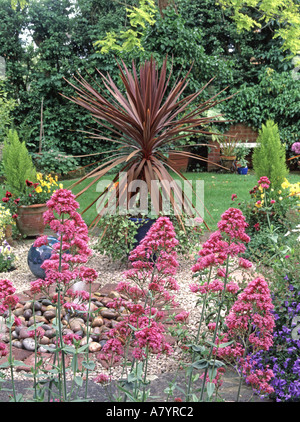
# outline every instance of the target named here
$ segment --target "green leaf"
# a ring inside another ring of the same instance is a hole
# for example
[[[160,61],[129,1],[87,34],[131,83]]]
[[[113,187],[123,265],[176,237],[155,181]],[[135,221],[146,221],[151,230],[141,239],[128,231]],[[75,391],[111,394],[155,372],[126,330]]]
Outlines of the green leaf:
[[[75,376],[74,379],[75,383],[79,386],[81,387],[83,384],[83,378],[79,376]]]
[[[92,361],[83,361],[82,364],[86,369],[90,370],[94,370],[95,368],[95,363]]]
[[[210,399],[213,394],[215,390],[215,384],[211,382],[207,382],[206,387],[208,396]]]
[[[203,369],[207,367],[208,365],[208,361],[206,359],[203,359],[199,360],[193,363],[191,366],[196,369]]]

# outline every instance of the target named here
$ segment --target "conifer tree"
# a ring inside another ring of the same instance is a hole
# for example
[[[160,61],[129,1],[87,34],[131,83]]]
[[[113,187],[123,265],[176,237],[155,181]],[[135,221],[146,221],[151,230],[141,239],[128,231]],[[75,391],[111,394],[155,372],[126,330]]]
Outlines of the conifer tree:
[[[254,150],[252,159],[253,163],[253,168],[258,179],[263,176],[267,176],[271,182],[273,188],[278,190],[288,173],[288,169],[286,163],[286,153],[284,144],[281,144],[278,126],[274,121],[268,120],[264,126],[263,124],[257,139],[258,146]]]
[[[10,129],[4,142],[3,153],[3,161],[4,173],[6,180],[6,187],[15,194],[18,195],[25,190],[26,183],[25,182],[27,179],[35,183],[36,179],[36,170],[34,166],[30,155],[24,142],[20,142],[18,134],[16,130]]]

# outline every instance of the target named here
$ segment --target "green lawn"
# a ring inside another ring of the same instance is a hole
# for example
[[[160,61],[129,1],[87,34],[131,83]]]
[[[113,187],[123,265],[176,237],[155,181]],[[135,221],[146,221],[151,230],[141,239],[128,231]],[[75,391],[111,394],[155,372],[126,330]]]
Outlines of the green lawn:
[[[184,173],[185,177],[189,180],[203,180],[204,184],[204,199],[205,213],[204,218],[210,228],[214,231],[222,213],[231,206],[238,206],[238,203],[249,199],[249,191],[257,182],[256,176],[252,173],[247,175],[211,173]],[[80,210],[83,211],[98,195],[95,184],[86,192],[77,199],[80,204]],[[94,204],[89,211],[83,214],[85,220],[88,226],[96,215],[96,207]],[[76,195],[82,188],[91,182],[91,179],[86,179],[80,186],[76,186],[73,191]],[[300,178],[299,174],[290,174],[288,180],[292,183],[299,182]],[[67,188],[73,184],[74,180],[63,181],[64,188]],[[237,198],[234,202],[230,199],[232,194],[236,194]],[[6,192],[1,188],[3,197]],[[109,180],[112,176],[104,178]],[[177,177],[174,173],[173,178]]]
[[[204,180],[204,192],[205,220],[211,229],[215,229],[222,213],[231,206],[238,206],[238,203],[249,199],[249,191],[257,182],[256,176],[252,173],[246,175],[213,173],[184,173],[185,177],[189,180]],[[78,198],[82,210],[96,198],[96,185],[93,185],[88,191]],[[95,215],[95,204],[90,210],[82,215],[88,225],[90,223]],[[290,174],[288,179],[292,184],[300,180],[300,176],[295,174]],[[63,181],[64,187],[68,188],[74,181]],[[236,194],[237,198],[234,202],[230,199],[232,194]],[[87,185],[91,180],[82,182],[82,186]],[[80,190],[78,186],[73,190],[75,194]]]

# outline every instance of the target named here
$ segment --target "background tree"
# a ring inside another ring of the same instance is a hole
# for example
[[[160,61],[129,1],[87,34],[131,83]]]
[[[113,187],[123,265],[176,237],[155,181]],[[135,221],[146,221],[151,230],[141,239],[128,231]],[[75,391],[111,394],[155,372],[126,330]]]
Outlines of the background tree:
[[[227,10],[229,9],[232,13],[232,17],[236,24],[239,31],[248,30],[252,30],[256,28],[260,30],[264,27],[272,24],[273,21],[276,21],[278,25],[274,32],[274,38],[280,37],[283,41],[282,49],[285,51],[289,50],[293,55],[297,55],[300,51],[300,5],[299,0],[267,0],[263,1],[257,0],[246,0],[242,1],[230,0],[219,0],[216,2],[220,4]],[[256,13],[256,17],[254,17],[249,14],[249,10],[253,10],[254,9]]]

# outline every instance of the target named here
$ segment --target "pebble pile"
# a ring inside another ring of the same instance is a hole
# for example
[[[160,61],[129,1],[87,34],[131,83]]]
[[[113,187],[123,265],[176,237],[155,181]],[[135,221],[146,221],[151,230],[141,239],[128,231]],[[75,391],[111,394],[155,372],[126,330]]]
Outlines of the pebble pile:
[[[108,294],[97,292],[92,293],[90,308],[94,315],[87,324],[87,317],[83,314],[72,314],[64,309],[61,312],[61,319],[63,327],[62,335],[75,334],[81,337],[80,346],[87,344],[87,326],[89,331],[89,352],[99,352],[108,339],[107,332],[123,319],[126,313],[126,308],[121,308],[119,312],[109,308],[106,305],[115,298],[119,298],[120,294],[116,291],[112,291]],[[51,348],[56,349],[56,331],[52,324],[54,318],[56,318],[56,306],[54,306],[49,298],[42,297],[34,301],[27,301],[21,300],[13,311],[13,314],[21,320],[21,325],[13,327],[12,336],[12,345],[18,348],[33,351],[35,350],[35,338],[31,335],[34,321],[39,324],[42,323],[41,327],[44,331],[44,335],[38,339],[38,346],[37,350],[42,353],[51,352]],[[2,341],[9,343],[8,327],[5,327],[5,333],[2,338]],[[3,326],[4,322],[3,317],[0,326]],[[47,345],[47,350],[44,346]]]

